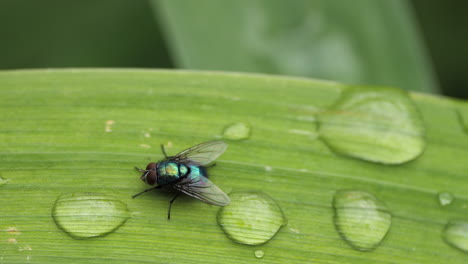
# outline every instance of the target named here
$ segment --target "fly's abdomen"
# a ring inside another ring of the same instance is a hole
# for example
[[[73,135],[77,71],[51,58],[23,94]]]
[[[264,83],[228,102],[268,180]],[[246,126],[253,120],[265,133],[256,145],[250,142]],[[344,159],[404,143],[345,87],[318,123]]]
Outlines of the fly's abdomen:
[[[177,181],[181,178],[186,176],[189,172],[189,168],[183,164],[181,164],[174,162],[162,162],[158,164],[157,172],[158,170],[158,176],[157,183],[160,185],[167,185],[173,183]]]
[[[206,169],[204,167],[200,166],[193,165],[189,165],[190,173],[189,177],[195,178],[201,176],[208,177],[207,172],[206,174]]]

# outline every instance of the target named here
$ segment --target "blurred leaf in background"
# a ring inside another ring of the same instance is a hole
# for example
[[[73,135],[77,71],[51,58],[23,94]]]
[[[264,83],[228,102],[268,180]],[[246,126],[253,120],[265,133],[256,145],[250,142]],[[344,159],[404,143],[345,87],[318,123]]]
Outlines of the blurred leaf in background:
[[[467,32],[468,18],[466,14],[468,10],[468,1],[438,1],[412,0],[414,9],[421,25],[426,42],[430,50],[435,69],[436,69],[444,94],[456,97],[468,98],[468,80],[466,77],[468,70],[468,36]]]
[[[77,1],[69,0],[61,1],[53,0],[33,1],[1,0],[0,5],[0,35],[2,39],[0,43],[0,69],[80,67],[172,67],[158,27],[151,15],[151,10],[147,1],[109,0],[83,0]]]
[[[437,91],[437,86],[422,42],[406,1],[367,0],[353,1],[337,1],[323,0],[319,1],[299,0],[291,1],[273,0],[251,0],[229,1],[207,0],[194,1],[178,0],[152,0],[153,4],[159,12],[157,14],[165,30],[170,49],[175,56],[175,65],[184,68],[268,73],[300,76],[332,80],[355,84],[376,84],[393,86],[415,91],[433,92]]]
[[[414,0],[410,1],[398,0],[391,1],[379,0],[342,1],[338,0],[305,0],[283,1],[279,0],[231,1],[203,0],[196,1],[184,0],[104,0],[62,1],[54,0],[32,1],[2,0],[0,4],[0,69],[80,67],[119,67],[182,68],[239,71],[301,76],[336,80],[352,84],[388,85],[416,91],[438,92],[438,78],[445,94],[468,98],[467,82],[464,74],[468,66],[466,46],[468,38],[463,33],[468,22],[464,12],[463,3]],[[421,30],[427,43],[421,39]],[[438,73],[434,75],[433,66]]]

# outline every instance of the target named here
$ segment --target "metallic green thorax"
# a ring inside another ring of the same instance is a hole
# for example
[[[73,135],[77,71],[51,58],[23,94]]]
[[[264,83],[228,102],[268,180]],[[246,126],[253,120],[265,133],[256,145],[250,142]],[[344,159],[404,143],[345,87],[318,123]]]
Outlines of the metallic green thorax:
[[[157,182],[158,185],[166,185],[177,182],[180,179],[188,176],[193,177],[203,176],[207,176],[206,169],[205,171],[204,167],[192,164],[185,164],[179,163],[172,161],[163,162],[165,161],[157,163],[157,171],[158,175]]]

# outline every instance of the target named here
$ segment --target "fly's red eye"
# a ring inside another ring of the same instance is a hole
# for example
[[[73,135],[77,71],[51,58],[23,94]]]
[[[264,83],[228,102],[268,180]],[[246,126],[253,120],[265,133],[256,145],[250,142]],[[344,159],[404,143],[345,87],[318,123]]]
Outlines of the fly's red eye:
[[[150,185],[154,185],[156,183],[157,179],[157,169],[156,171],[157,166],[156,163],[149,163],[146,168],[146,170],[141,177],[141,180],[145,181],[146,183]]]
[[[155,170],[156,168],[156,163],[152,162],[148,164],[146,168],[146,170]]]

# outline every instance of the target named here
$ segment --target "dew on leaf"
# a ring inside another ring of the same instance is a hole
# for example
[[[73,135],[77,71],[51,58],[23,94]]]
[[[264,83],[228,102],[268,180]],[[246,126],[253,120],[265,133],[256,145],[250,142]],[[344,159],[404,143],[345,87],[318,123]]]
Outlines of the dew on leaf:
[[[223,132],[223,136],[225,139],[236,140],[240,140],[249,138],[251,133],[251,127],[248,125],[242,122],[238,122],[229,125],[225,127]]]
[[[217,219],[219,224],[227,236],[232,240],[238,243],[252,245],[257,245],[262,244],[270,240],[287,221],[285,216],[282,210],[276,202],[269,196],[263,192],[251,191],[244,191],[242,192],[234,192],[230,194],[231,202],[228,206],[222,207],[218,213]]]
[[[450,205],[453,201],[454,200],[454,196],[449,192],[441,192],[438,194],[438,198],[440,205],[445,206]]]
[[[442,235],[444,240],[449,244],[456,248],[468,253],[468,220],[451,220],[446,225]]]
[[[263,258],[264,256],[264,251],[262,250],[255,250],[254,253],[255,257],[258,258]]]
[[[114,231],[125,222],[130,215],[126,204],[112,197],[106,195],[95,193],[73,193],[60,196],[56,201],[52,211],[52,215],[57,225],[72,237],[79,239],[89,238],[98,236],[102,236]]]
[[[340,190],[334,195],[333,206],[335,213],[334,220],[337,230],[345,241],[355,249],[365,251],[371,250],[378,246],[388,232],[391,225],[391,215],[385,204],[372,195],[366,192],[357,190]]]
[[[388,164],[400,164],[414,159],[422,153],[425,147],[425,131],[422,119],[414,103],[404,91],[392,88],[360,87],[349,87],[334,106],[318,114],[320,138],[336,153],[373,162]]]

